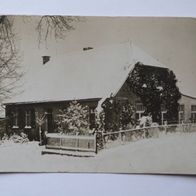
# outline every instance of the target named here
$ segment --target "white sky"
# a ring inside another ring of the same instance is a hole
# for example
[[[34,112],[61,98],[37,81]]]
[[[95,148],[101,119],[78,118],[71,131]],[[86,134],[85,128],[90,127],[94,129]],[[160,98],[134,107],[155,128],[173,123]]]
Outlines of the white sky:
[[[52,59],[56,54],[61,58],[63,58],[65,54],[72,52],[79,51],[84,47],[96,47],[129,41],[131,41],[153,57],[161,62],[174,71],[178,79],[180,88],[182,92],[188,95],[196,96],[196,88],[194,84],[196,83],[196,57],[195,53],[196,49],[196,20],[192,18],[144,18],[140,17],[136,18],[130,17],[84,17],[82,22],[77,23],[74,30],[67,33],[64,41],[60,40],[54,41],[51,38],[47,45],[42,45],[42,47],[38,49],[37,34],[35,34],[35,25],[27,20],[26,20],[25,24],[21,18],[17,24],[16,29],[19,29],[22,34],[18,34],[22,50],[24,50],[24,60],[22,64],[29,67],[36,72],[39,71],[42,55],[51,55]]]

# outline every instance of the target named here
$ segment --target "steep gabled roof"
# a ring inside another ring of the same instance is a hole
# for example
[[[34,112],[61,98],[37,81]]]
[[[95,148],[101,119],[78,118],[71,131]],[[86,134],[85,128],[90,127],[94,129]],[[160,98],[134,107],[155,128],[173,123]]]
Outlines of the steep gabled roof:
[[[111,94],[115,95],[127,79],[128,75],[138,61],[144,64],[160,67],[167,67],[130,42],[107,45],[101,47],[83,51],[83,50],[61,56],[57,55],[51,58],[51,61],[41,67],[38,73],[32,77],[26,79],[26,82],[23,86],[23,93],[13,97],[5,102],[8,103],[45,102],[54,101],[58,101],[78,99],[101,98],[109,97]]]

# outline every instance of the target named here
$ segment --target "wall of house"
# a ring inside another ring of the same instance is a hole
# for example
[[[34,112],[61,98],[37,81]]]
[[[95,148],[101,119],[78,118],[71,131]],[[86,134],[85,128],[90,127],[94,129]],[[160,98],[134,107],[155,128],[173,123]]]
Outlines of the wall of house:
[[[180,100],[179,99],[179,104],[184,105],[184,120],[187,121],[194,120],[192,119],[191,118],[191,113],[194,111],[191,111],[191,106],[195,105],[196,107],[196,98],[184,95],[183,94]]]
[[[182,105],[184,105],[184,120],[185,122],[189,121],[196,122],[196,119],[190,119],[194,117],[190,115],[193,114],[191,113],[196,113],[196,111],[192,111],[191,106],[196,105],[196,98],[190,96],[182,95],[181,99],[179,100],[179,104]],[[130,90],[126,82],[124,84],[119,91],[116,96],[117,99],[123,100],[127,100],[132,104],[135,106],[139,103],[141,103],[140,99],[132,92]],[[141,115],[143,111],[137,111],[137,107],[136,109],[136,113],[141,113]],[[138,116],[139,115],[135,116],[137,118]],[[196,118],[196,114],[195,114],[195,118]],[[164,114],[161,116],[163,117]],[[164,119],[161,120],[164,121]],[[164,111],[162,112],[164,113]]]
[[[50,127],[47,127],[47,123],[46,119],[42,125],[42,130],[44,131],[48,131],[55,132],[56,127],[55,126],[55,121],[59,112],[60,108],[61,109],[67,108],[70,102],[71,101],[64,101],[60,102],[54,102],[23,104],[16,104],[6,105],[6,116],[8,120],[7,123],[7,129],[8,133],[16,132],[20,132],[23,131],[28,134],[30,139],[40,140],[39,139],[39,127],[36,121],[37,118],[42,116],[45,112],[49,112],[52,111],[52,123]],[[134,104],[132,105],[136,106],[136,104],[140,102],[140,100],[135,94],[130,91],[126,83],[125,81],[125,83],[116,95],[114,100],[117,100],[121,102],[121,103],[129,101],[129,103]],[[183,95],[179,101],[179,105],[184,105],[184,121],[188,121],[191,117],[191,106],[196,106],[196,98],[191,97]],[[91,109],[95,109],[97,107],[98,101],[101,99],[92,99],[88,100],[83,100],[77,101],[80,103],[84,106],[88,105],[87,106]],[[32,111],[31,112],[31,127],[26,127],[25,122],[25,111],[27,111],[28,110]],[[14,127],[13,124],[12,119],[13,121],[13,115],[17,110],[18,112],[18,127]],[[136,119],[136,115],[135,113],[135,117]],[[136,113],[138,112],[137,110]],[[196,110],[195,113],[196,115]]]
[[[124,100],[128,100],[129,102],[130,103],[134,105],[135,105],[135,103],[140,101],[139,97],[136,96],[130,89],[127,83],[126,81],[118,92],[115,97],[118,99],[123,101]]]
[[[135,107],[136,111],[134,115],[133,114],[133,119],[134,117],[136,121],[140,118],[141,118],[144,112],[145,108],[144,108],[142,103],[139,97],[134,94],[130,89],[126,81],[118,92],[115,97],[117,97],[115,98],[122,101],[120,102],[125,101],[127,101]],[[140,107],[137,106],[140,105]]]
[[[15,132],[17,133],[24,132],[29,135],[29,139],[34,140],[39,140],[39,126],[37,122],[38,117],[40,120],[41,118],[46,112],[52,114],[52,120],[50,123],[51,126],[49,128],[48,126],[46,118],[45,118],[41,127],[43,132],[44,131],[55,132],[56,127],[55,122],[56,119],[60,109],[64,109],[68,107],[70,102],[71,101],[64,101],[60,102],[54,102],[38,103],[20,104],[16,104],[6,105],[6,118],[8,119],[6,129],[8,134]],[[81,105],[90,107],[88,108],[90,109],[95,109],[98,103],[98,99],[92,99],[90,100],[80,100],[78,101]],[[28,110],[32,111],[31,112],[31,126],[26,126],[25,123],[25,112]],[[13,121],[14,117],[14,113],[18,112],[18,122],[17,126],[15,126]]]
[[[105,131],[118,131],[122,126],[121,115],[123,111],[123,106],[124,106],[128,103],[134,106],[135,106],[137,102],[140,102],[140,100],[135,94],[131,92],[129,86],[128,88],[127,82],[124,82],[123,86],[118,90],[117,94],[105,100],[102,106],[104,108],[105,116]],[[131,121],[135,121],[137,115],[134,113]],[[132,127],[132,123],[130,122],[129,124],[131,128]]]

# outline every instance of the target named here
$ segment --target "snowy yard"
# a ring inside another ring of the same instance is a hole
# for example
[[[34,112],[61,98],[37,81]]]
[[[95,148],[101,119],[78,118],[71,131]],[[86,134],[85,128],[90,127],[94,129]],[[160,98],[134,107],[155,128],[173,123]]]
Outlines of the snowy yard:
[[[0,144],[0,172],[8,172],[12,171],[17,172],[36,172],[57,172],[55,171],[64,172],[100,172],[139,173],[145,172],[146,173],[187,173],[196,173],[196,133],[176,133],[174,134],[163,135],[159,138],[145,139],[135,142],[131,142],[128,144],[102,150],[94,157],[85,158],[56,155],[48,155],[50,154],[41,155],[41,152],[44,147],[40,147],[37,142],[33,142],[22,144]]]

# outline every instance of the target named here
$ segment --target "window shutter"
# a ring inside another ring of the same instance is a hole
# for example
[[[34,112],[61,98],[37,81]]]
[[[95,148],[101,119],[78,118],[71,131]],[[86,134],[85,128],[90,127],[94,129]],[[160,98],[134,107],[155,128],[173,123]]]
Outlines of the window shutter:
[[[33,109],[31,109],[31,127],[34,128],[35,128],[36,125],[35,120],[35,110]]]
[[[19,109],[18,112],[18,124],[20,129],[23,129],[25,125],[25,111],[23,109]]]
[[[8,126],[12,127],[13,125],[13,111],[9,109],[7,109],[7,116],[6,116],[8,119]]]

